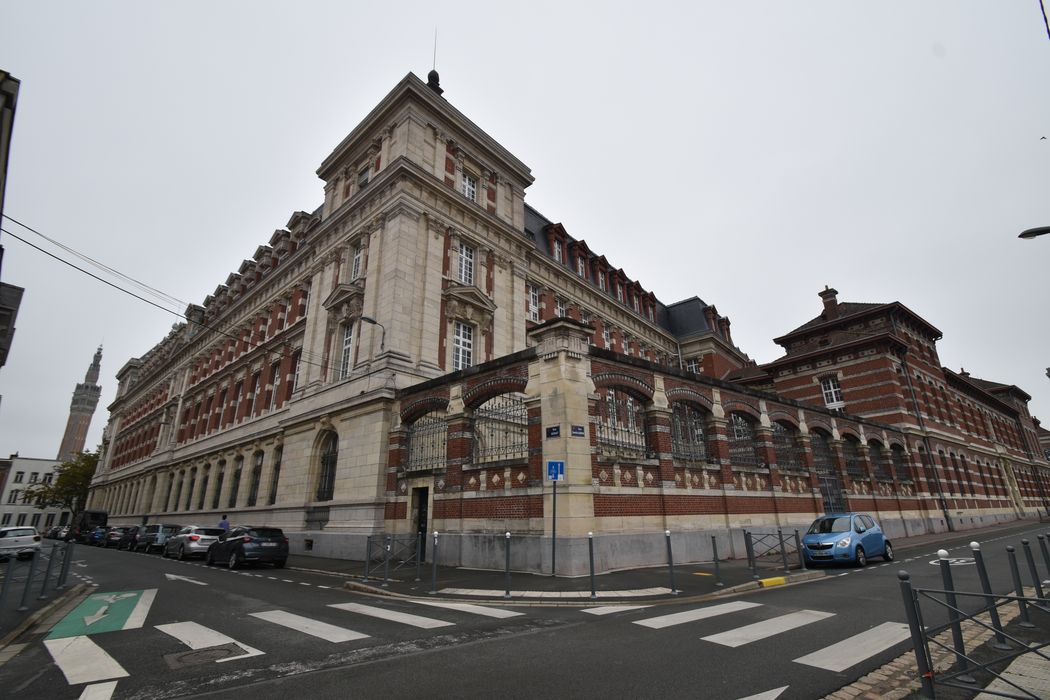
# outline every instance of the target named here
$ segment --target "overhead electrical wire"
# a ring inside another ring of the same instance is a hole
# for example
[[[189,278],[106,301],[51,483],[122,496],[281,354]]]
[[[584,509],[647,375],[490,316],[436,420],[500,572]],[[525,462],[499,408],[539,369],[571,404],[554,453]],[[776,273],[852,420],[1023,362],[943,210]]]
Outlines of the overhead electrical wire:
[[[163,306],[117,284],[103,278],[28,241],[7,229],[0,227],[0,231],[42,253],[94,279],[163,311],[237,342],[246,341],[251,349],[262,347],[262,343],[252,342],[205,323],[192,321],[182,313]],[[83,260],[87,260],[119,277],[133,282],[141,288],[147,289],[156,295],[182,304],[186,304],[172,296],[151,287],[92,259],[48,237],[36,230],[5,214],[3,217],[34,233]],[[327,370],[335,370],[338,366],[337,362],[325,363],[317,360],[316,354],[307,352],[300,347],[300,361],[305,364],[314,366]]]

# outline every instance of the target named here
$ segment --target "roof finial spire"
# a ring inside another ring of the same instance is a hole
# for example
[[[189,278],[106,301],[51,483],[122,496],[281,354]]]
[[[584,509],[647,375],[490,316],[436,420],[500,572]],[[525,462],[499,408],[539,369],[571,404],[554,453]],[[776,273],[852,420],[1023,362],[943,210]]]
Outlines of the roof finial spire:
[[[437,32],[437,28],[435,26],[434,41],[433,60],[432,69],[429,73],[427,82],[428,86],[439,95],[443,94],[443,90],[439,84],[439,75],[436,69]]]

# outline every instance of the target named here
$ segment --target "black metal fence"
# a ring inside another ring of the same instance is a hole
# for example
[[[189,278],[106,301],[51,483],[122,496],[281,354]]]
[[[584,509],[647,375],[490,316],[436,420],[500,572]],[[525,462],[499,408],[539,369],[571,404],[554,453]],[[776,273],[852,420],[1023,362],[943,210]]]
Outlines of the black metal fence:
[[[936,687],[960,688],[972,691],[982,690],[973,674],[980,670],[999,680],[998,687],[985,687],[982,693],[1010,698],[1038,700],[1042,697],[1019,685],[994,669],[1024,654],[1035,654],[1050,662],[1050,655],[1044,651],[1050,642],[1032,643],[1006,632],[1000,614],[1001,607],[1017,605],[1020,628],[1032,628],[1031,613],[1050,614],[1050,600],[1044,594],[1037,564],[1029,540],[1025,539],[1022,544],[1027,572],[1034,595],[1026,595],[1015,547],[1006,546],[1014,594],[994,594],[979,543],[970,543],[982,591],[959,591],[954,585],[948,553],[942,549],[939,553],[943,589],[912,588],[909,572],[899,571],[898,576],[922,688],[921,697],[935,699]],[[974,648],[968,649],[962,631],[963,622],[977,625],[992,632],[995,641],[990,644],[990,653],[983,653],[979,661]],[[951,669],[942,672],[935,670],[934,653],[946,653],[952,661]],[[1050,572],[1050,550],[1043,535],[1037,535],[1045,568]],[[926,624],[926,617],[948,620],[937,624]],[[1012,690],[1001,690],[1008,685]]]
[[[24,559],[14,556],[7,556],[5,561],[0,561],[0,628],[7,629],[17,622],[18,618],[37,606],[37,601],[44,601],[66,587],[75,546],[72,542],[56,542],[42,546],[35,556]]]
[[[788,573],[793,561],[797,560],[798,569],[806,569],[805,565],[799,532],[796,528],[792,533],[785,534],[780,527],[775,532],[761,533],[744,530],[745,547],[749,567],[752,571],[752,575],[755,580],[762,578],[762,574],[777,571]]]
[[[371,576],[378,576],[381,572],[385,584],[389,581],[390,572],[414,565],[416,572],[416,581],[420,580],[420,572],[425,554],[425,533],[419,533],[412,535],[375,535],[367,537],[364,579],[368,580]]]

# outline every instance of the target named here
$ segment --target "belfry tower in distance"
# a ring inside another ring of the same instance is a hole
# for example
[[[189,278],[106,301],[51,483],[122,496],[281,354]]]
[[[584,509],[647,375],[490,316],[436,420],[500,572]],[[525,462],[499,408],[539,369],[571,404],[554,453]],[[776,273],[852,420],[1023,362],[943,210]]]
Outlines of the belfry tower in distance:
[[[100,399],[101,389],[98,383],[102,353],[101,344],[95,354],[92,362],[87,371],[84,382],[77,384],[72,399],[68,421],[57,458],[64,462],[72,459],[84,449],[87,434],[93,414]]]

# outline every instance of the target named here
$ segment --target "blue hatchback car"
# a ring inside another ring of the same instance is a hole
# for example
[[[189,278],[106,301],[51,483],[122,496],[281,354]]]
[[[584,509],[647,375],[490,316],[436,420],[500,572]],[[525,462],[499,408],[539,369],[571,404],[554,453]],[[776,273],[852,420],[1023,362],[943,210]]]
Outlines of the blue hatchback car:
[[[862,567],[867,564],[869,557],[881,556],[887,561],[893,561],[893,551],[891,543],[886,537],[878,523],[870,515],[863,513],[837,513],[822,516],[814,521],[803,538],[804,555],[807,564],[842,562],[855,564]]]

